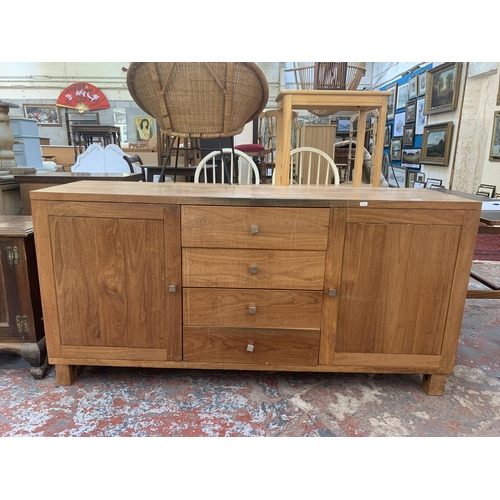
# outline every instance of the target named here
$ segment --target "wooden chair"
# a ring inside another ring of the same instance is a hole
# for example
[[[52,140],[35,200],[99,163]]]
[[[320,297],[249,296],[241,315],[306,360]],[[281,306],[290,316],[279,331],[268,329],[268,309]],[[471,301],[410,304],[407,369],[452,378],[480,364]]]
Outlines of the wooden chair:
[[[221,156],[221,151],[213,151],[204,157],[196,168],[194,179],[194,183],[199,183],[201,174],[203,173],[203,183],[209,183],[209,173],[211,173],[211,183],[245,184],[260,184],[259,170],[257,166],[249,156],[241,151],[230,148],[223,148]],[[240,159],[246,160],[248,166],[241,164]],[[211,168],[207,169],[208,164]],[[216,161],[219,156],[219,162]]]
[[[129,167],[130,171],[130,173],[136,173],[136,168],[140,168],[143,177],[142,181],[146,181],[145,170],[145,168],[141,165],[143,165],[143,161],[139,155],[130,156],[128,155],[124,155],[123,158],[125,160]],[[138,166],[133,165],[136,163],[140,163],[139,164]]]
[[[290,152],[291,165],[290,172],[290,184],[322,185],[331,185],[329,184],[340,185],[339,173],[336,165],[331,157],[319,149],[310,147],[299,147]]]

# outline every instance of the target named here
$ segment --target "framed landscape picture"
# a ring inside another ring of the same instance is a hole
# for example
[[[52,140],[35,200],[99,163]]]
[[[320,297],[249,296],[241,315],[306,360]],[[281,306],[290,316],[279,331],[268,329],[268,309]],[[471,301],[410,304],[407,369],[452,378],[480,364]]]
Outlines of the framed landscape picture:
[[[418,75],[418,96],[424,96],[426,93],[426,82],[427,72],[423,72]]]
[[[344,135],[349,134],[351,122],[349,117],[338,117],[337,120],[337,134]]]
[[[452,62],[446,63],[427,71],[427,80],[426,84],[429,89],[426,93],[425,104],[425,114],[434,114],[452,110],[457,107],[461,72],[461,63]]]
[[[500,111],[496,111],[494,114],[494,119],[493,123],[492,136],[490,150],[489,159],[492,161],[500,161]]]
[[[400,161],[401,159],[402,140],[400,139],[393,139],[391,140],[390,149],[390,160],[393,161]]]
[[[453,126],[453,122],[448,122],[424,127],[424,132],[423,136],[421,162],[435,165],[448,166],[451,145]]]
[[[386,120],[390,120],[394,119],[395,111],[396,94],[398,85],[395,83],[387,87],[386,91],[390,91],[392,94],[388,96],[388,100],[387,115]]]
[[[396,109],[405,108],[408,100],[409,90],[409,85],[410,84],[406,83],[405,84],[399,85],[397,93]]]
[[[418,169],[420,168],[421,149],[403,149],[402,152],[401,165],[407,167]]]
[[[26,118],[33,119],[37,120],[38,125],[43,126],[62,126],[61,118],[60,113],[60,109],[57,105],[37,104],[23,104],[24,115]]]
[[[403,140],[402,142],[403,146],[406,146],[413,147],[414,141],[415,130],[415,126],[412,124],[410,125],[405,125],[404,128]]]

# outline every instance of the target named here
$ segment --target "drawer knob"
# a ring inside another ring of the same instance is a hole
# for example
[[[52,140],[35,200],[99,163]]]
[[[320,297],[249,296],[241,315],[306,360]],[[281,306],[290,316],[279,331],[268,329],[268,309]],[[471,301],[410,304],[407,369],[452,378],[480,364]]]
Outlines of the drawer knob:
[[[334,289],[329,289],[329,296],[333,296],[332,297],[336,296],[336,290]]]
[[[174,293],[176,292],[176,286],[174,285],[169,285],[168,290],[169,292]]]
[[[258,226],[251,226],[251,233],[254,234],[258,233],[259,231]]]
[[[253,274],[257,274],[258,270],[256,266],[250,266],[250,273]]]
[[[254,345],[250,344],[249,343],[246,350],[249,352],[253,352],[254,350]]]
[[[250,306],[249,309],[249,313],[252,314],[256,314],[256,307],[254,306]]]

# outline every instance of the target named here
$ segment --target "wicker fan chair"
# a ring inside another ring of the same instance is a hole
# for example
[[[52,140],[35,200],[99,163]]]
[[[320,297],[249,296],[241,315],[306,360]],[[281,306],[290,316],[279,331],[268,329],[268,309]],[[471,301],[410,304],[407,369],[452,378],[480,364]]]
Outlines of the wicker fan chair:
[[[297,89],[306,90],[356,90],[366,70],[366,62],[316,62],[314,63],[293,63],[294,67],[284,70],[293,72],[296,86]],[[312,114],[323,117],[335,114],[338,110],[332,108],[324,110],[307,110]]]
[[[246,124],[257,118],[266,105],[269,97],[269,89],[266,77],[256,63],[233,62],[136,62],[130,64],[127,75],[127,85],[133,99],[142,110],[156,119],[161,132],[170,137],[171,141],[163,166],[167,166],[176,137],[193,139],[233,137],[241,132]],[[164,178],[162,169],[160,180]]]

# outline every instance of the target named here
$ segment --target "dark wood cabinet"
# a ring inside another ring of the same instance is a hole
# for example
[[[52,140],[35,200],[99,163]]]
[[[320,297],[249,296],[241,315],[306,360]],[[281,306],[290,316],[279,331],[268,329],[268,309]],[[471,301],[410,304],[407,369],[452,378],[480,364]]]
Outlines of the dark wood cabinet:
[[[48,369],[42,312],[39,288],[32,220],[30,216],[0,216],[0,351],[8,351],[21,355],[31,366],[31,373],[36,380],[44,377]]]

